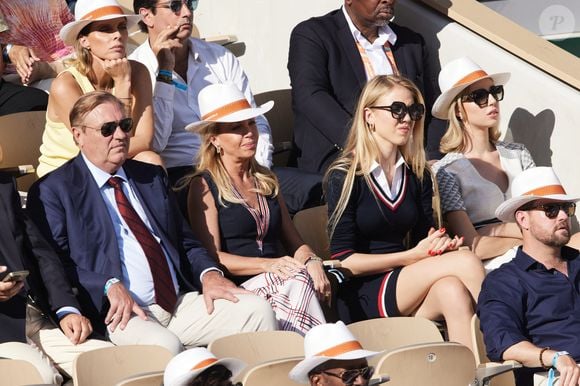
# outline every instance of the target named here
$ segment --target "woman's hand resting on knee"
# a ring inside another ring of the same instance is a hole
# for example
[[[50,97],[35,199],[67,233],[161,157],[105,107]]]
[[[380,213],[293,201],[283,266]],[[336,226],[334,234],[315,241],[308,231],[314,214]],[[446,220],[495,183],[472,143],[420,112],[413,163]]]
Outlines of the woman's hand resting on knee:
[[[446,252],[456,250],[463,244],[463,237],[454,236],[454,238],[450,238],[444,227],[436,230],[432,227],[429,231],[428,236],[419,242],[414,248],[415,252],[422,258],[427,258],[425,257],[440,255]]]

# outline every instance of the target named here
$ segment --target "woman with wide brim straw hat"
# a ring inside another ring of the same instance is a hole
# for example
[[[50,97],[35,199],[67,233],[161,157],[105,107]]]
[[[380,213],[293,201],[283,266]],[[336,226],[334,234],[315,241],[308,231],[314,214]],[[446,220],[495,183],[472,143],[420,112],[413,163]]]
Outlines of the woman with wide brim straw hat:
[[[189,219],[194,233],[207,249],[217,256],[231,278],[235,283],[267,299],[274,309],[280,329],[291,330],[303,334],[312,327],[325,322],[319,300],[328,302],[330,298],[330,284],[325,274],[321,260],[301,239],[290,218],[275,175],[268,169],[258,164],[255,158],[258,135],[255,118],[269,111],[273,105],[271,101],[254,109],[234,84],[211,84],[199,92],[198,98],[202,121],[188,125],[187,129],[199,132],[202,140],[197,162],[198,170],[189,183],[188,208]],[[281,243],[289,255],[278,248]]]
[[[141,64],[127,59],[126,49],[129,29],[133,28],[141,18],[137,15],[125,15],[116,0],[78,0],[75,7],[75,21],[65,25],[60,31],[60,35],[64,42],[74,46],[76,58],[68,63],[69,67],[58,75],[51,87],[46,116],[47,120],[37,172],[41,176],[55,169],[78,154],[78,149],[73,140],[69,118],[69,112],[80,96],[88,92],[98,90],[110,92],[122,101],[125,106],[125,116],[133,118],[133,136],[130,143],[129,156],[143,161],[160,164],[162,159],[152,150],[154,130],[152,103],[152,90],[147,69]]]
[[[521,233],[515,224],[503,224],[496,219],[494,211],[503,201],[511,196],[510,189],[511,182],[519,173],[535,165],[529,151],[521,144],[500,141],[500,102],[504,96],[504,87],[510,77],[509,73],[489,73],[467,57],[461,57],[446,64],[439,75],[439,82],[442,93],[433,105],[432,112],[435,117],[449,120],[449,126],[441,141],[441,151],[446,155],[433,166],[438,181],[443,217],[449,231],[464,237],[464,242],[482,259],[487,260],[499,256],[503,257],[485,262],[486,270],[492,270],[515,255],[515,246],[521,244]]]

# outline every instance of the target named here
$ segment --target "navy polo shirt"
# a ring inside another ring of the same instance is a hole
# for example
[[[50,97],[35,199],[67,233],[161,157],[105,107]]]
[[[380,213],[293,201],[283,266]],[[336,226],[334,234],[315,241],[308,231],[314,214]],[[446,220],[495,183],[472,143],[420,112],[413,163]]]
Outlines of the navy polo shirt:
[[[514,259],[493,271],[484,280],[478,302],[478,312],[489,358],[494,361],[501,361],[504,351],[513,345],[522,341],[528,341],[541,348],[548,347],[557,351],[566,350],[579,363],[580,359],[580,255],[578,250],[566,247],[562,247],[562,258],[567,261],[568,277],[553,269],[548,269],[528,255],[520,247]]]

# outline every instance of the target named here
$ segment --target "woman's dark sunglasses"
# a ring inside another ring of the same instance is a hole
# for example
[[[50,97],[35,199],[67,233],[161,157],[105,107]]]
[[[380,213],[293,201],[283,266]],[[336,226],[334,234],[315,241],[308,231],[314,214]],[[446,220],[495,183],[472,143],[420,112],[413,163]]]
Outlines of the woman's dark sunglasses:
[[[563,202],[561,203],[550,203],[524,206],[521,210],[527,211],[530,210],[542,210],[545,214],[547,218],[552,219],[556,218],[558,215],[560,210],[564,211],[569,218],[575,215],[576,204],[572,202]]]
[[[375,109],[379,109],[391,112],[392,118],[399,120],[403,120],[408,113],[412,121],[416,121],[420,120],[425,112],[425,108],[422,104],[416,103],[408,106],[404,103],[399,101],[395,101],[389,106],[372,106],[369,108]]]
[[[101,127],[99,128],[84,125],[81,127],[89,128],[95,130],[100,130],[102,137],[108,137],[112,135],[115,131],[117,127],[120,127],[123,132],[128,133],[131,131],[133,124],[132,118],[125,118],[118,121],[114,121],[108,122],[103,123]]]
[[[352,386],[356,380],[356,378],[360,375],[366,380],[370,379],[374,371],[374,367],[368,366],[363,368],[346,370],[339,374],[335,374],[327,371],[322,371],[324,374],[335,377],[341,379],[346,386]]]
[[[164,8],[169,9],[174,13],[178,14],[181,10],[183,5],[185,4],[187,8],[191,11],[193,11],[197,8],[199,0],[173,0],[169,2],[163,4],[159,4],[154,8]]]
[[[504,90],[502,85],[495,85],[491,86],[489,90],[483,89],[479,89],[475,90],[468,94],[462,96],[461,99],[464,102],[473,102],[477,104],[481,108],[488,106],[489,95],[491,94],[496,101],[501,101],[504,97]]]

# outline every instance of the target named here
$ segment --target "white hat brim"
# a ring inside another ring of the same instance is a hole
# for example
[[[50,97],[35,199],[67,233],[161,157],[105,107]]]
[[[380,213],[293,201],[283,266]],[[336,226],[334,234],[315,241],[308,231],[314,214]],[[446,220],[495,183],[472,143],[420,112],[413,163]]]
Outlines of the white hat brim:
[[[352,360],[366,358],[370,358],[385,352],[383,351],[379,352],[361,349],[357,349],[334,357],[316,356],[306,358],[297,364],[289,373],[289,377],[293,380],[300,383],[309,383],[308,373],[313,369],[325,362],[332,360]]]
[[[272,109],[274,105],[274,101],[269,101],[256,108],[249,108],[238,111],[227,115],[215,120],[210,121],[206,120],[199,121],[188,124],[184,129],[188,131],[198,132],[204,129],[209,125],[216,123],[227,123],[238,122],[257,117],[266,113]]]
[[[246,363],[238,359],[234,358],[222,358],[205,367],[188,372],[184,374],[180,377],[176,378],[171,382],[164,386],[184,386],[189,384],[201,373],[207,369],[215,366],[220,364],[224,366],[229,369],[232,373],[232,379],[239,375],[244,368],[246,367]]]
[[[495,74],[491,74],[451,88],[441,93],[441,94],[436,100],[432,108],[432,115],[437,118],[447,120],[449,107],[455,98],[465,89],[471,85],[483,79],[492,79],[494,83],[504,85],[510,79],[511,73],[497,73]]]
[[[541,196],[529,195],[514,197],[507,200],[498,206],[495,212],[496,217],[503,222],[515,222],[515,213],[519,208],[528,203],[537,200],[548,200],[568,202],[575,202],[580,200],[580,198],[564,194],[557,194],[555,195],[547,195]]]
[[[63,26],[58,34],[66,45],[73,46],[78,36],[82,29],[93,22],[109,20],[124,17],[127,21],[127,27],[129,31],[138,24],[137,23],[142,19],[140,15],[114,14],[90,20],[80,20],[71,22]]]

